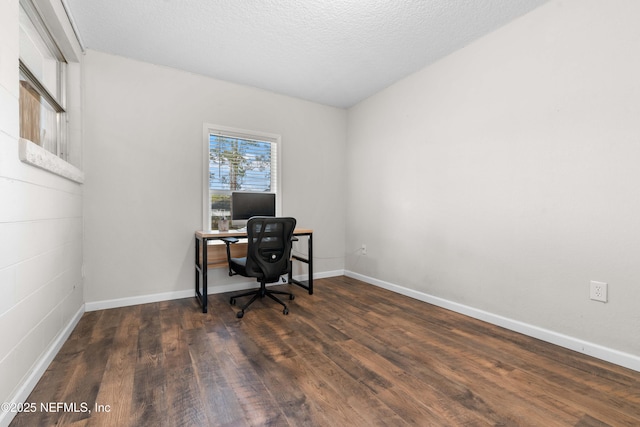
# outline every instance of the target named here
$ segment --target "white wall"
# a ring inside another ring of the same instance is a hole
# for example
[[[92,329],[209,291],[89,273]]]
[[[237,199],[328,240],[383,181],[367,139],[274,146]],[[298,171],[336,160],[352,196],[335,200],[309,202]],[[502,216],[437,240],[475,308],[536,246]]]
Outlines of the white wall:
[[[83,311],[82,262],[82,190],[79,184],[21,162],[18,157],[19,120],[18,29],[18,0],[0,2],[0,329],[2,336],[0,343],[0,402],[20,402],[25,399]],[[74,111],[79,111],[79,66],[76,65],[70,74],[78,79],[69,81],[72,92],[69,101]],[[78,143],[80,117],[72,116],[70,125],[74,130],[74,144]],[[14,414],[1,411],[0,426],[8,423]]]
[[[431,66],[399,82],[351,109],[348,118],[348,168],[347,269],[358,275],[465,306],[632,355],[640,356],[640,189],[640,25],[640,2],[633,0],[604,1],[558,0],[547,4]],[[609,282],[609,302],[605,304],[589,300],[589,280]],[[366,242],[369,254],[361,256],[355,250]]]
[[[85,186],[85,232],[86,302],[90,306],[107,301],[170,293],[187,291],[184,295],[191,295],[194,284],[194,231],[202,228],[202,178],[203,124],[208,123],[282,135],[282,190],[283,214],[296,217],[300,226],[314,229],[315,272],[319,274],[344,269],[345,202],[344,183],[345,175],[346,111],[316,104],[176,70],[89,50],[85,58],[85,105],[84,116],[86,181]],[[237,283],[238,278],[229,278],[224,269],[211,269],[209,278],[210,292],[218,292],[222,285]]]

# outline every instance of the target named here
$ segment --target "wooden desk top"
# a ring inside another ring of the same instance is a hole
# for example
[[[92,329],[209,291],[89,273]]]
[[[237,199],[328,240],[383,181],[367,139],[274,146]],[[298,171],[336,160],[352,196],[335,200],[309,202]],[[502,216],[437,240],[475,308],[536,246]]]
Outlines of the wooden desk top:
[[[227,232],[221,232],[217,230],[202,230],[194,232],[197,238],[205,238],[209,239],[213,238],[236,237],[246,237],[247,235],[246,231],[231,230]],[[300,228],[296,228],[293,233],[293,235],[309,235],[313,233],[313,229]]]

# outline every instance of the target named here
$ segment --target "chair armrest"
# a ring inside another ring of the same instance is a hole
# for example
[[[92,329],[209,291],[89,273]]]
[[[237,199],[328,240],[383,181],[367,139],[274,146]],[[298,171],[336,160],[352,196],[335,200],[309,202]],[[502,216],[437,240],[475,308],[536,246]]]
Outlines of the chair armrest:
[[[226,246],[227,260],[229,267],[229,276],[233,276],[235,274],[231,268],[231,259],[230,244],[234,244],[240,241],[238,240],[240,239],[233,237],[227,237],[223,238],[219,239],[224,242]]]
[[[234,237],[226,237],[218,239],[224,242],[228,245],[229,244],[233,244],[238,242],[240,240]]]

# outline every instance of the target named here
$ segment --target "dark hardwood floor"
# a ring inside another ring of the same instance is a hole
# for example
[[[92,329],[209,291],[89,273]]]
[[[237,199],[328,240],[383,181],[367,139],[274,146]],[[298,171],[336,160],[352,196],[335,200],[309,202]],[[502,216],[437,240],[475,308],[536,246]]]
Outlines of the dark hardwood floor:
[[[410,426],[640,426],[640,373],[613,365],[345,277],[317,280],[315,295],[291,285],[297,299],[289,303],[290,315],[284,316],[278,305],[268,299],[254,303],[240,320],[228,302],[229,294],[210,295],[210,312],[204,315],[193,298],[86,313],[26,402],[38,405],[35,412],[18,414],[12,426],[74,425],[109,426]],[[55,411],[42,411],[41,404],[53,406]]]

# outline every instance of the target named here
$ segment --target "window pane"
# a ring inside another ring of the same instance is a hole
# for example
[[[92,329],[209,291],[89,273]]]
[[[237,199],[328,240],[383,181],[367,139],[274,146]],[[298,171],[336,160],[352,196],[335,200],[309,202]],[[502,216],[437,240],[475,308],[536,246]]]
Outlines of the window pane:
[[[220,219],[230,219],[231,215],[231,198],[230,194],[222,194],[218,192],[210,192],[211,220],[211,230],[215,230],[219,228],[217,222]]]
[[[238,134],[232,131],[227,134],[215,132],[208,133],[208,207],[208,218],[205,222],[205,226],[213,230],[218,229],[218,220],[231,218],[231,193],[235,191],[268,192],[276,192],[277,184],[277,142],[269,139],[261,141],[259,135],[256,139],[249,133]],[[233,223],[241,226],[242,222]]]
[[[24,76],[21,73],[20,88],[20,137],[27,139],[41,146],[52,153],[57,154],[58,148],[58,114],[45,98],[39,94],[27,80],[24,80]]]
[[[62,105],[60,93],[60,75],[59,62],[47,44],[41,32],[37,30],[33,22],[21,3],[20,8],[20,59],[27,66],[29,70],[38,81],[57,102]]]
[[[272,147],[270,142],[249,140],[215,135],[210,135],[209,147],[209,186],[211,190],[226,191],[262,191],[269,192],[272,188]]]
[[[31,141],[58,156],[65,158],[67,154],[65,149],[66,133],[64,118],[64,105],[65,97],[63,93],[64,87],[63,80],[66,62],[33,4],[29,1],[20,1],[19,28],[20,26],[19,49],[20,93],[20,136]]]

